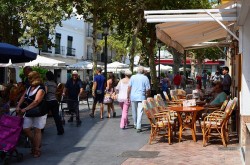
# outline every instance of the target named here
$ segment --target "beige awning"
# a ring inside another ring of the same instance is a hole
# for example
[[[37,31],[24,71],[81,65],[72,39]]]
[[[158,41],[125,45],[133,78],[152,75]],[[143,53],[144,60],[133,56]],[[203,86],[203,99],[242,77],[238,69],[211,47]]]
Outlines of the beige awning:
[[[216,22],[199,22],[194,24],[190,24],[189,22],[176,22],[172,23],[164,23],[156,25],[156,32],[157,38],[166,44],[170,46],[175,48],[182,53],[184,52],[185,48],[187,48],[191,47],[196,44],[202,43],[208,41],[217,40],[225,38],[228,34],[228,32],[224,29]],[[224,22],[225,25],[229,25],[232,23],[228,22]]]
[[[230,6],[223,9],[201,9],[179,10],[172,10],[150,11],[145,11],[144,14],[146,19],[148,23],[161,23],[156,25],[156,32],[157,38],[167,45],[173,47],[178,51],[182,53],[186,50],[194,48],[197,48],[197,43],[204,46],[203,42],[218,40],[219,41],[223,41],[223,45],[225,45],[225,39],[230,33],[234,38],[239,39],[231,30],[236,20],[236,10],[235,6]],[[214,41],[211,46],[219,46],[219,43],[214,45]]]

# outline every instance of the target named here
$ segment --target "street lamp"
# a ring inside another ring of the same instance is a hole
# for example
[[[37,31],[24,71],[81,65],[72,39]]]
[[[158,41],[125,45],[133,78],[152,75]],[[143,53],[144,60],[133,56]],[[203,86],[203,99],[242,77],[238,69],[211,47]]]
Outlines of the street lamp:
[[[107,80],[107,60],[108,56],[107,47],[107,35],[109,35],[109,26],[108,22],[104,22],[103,25],[103,33],[105,41],[104,56],[104,68],[105,66],[104,71],[104,75]]]
[[[160,52],[162,44],[159,40],[157,43],[159,53],[158,56],[158,76],[160,82]]]

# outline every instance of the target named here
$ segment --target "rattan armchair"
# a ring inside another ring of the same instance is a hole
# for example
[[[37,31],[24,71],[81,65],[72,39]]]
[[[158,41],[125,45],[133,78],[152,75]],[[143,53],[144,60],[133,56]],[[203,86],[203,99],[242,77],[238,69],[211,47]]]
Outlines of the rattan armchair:
[[[149,120],[151,127],[150,137],[149,140],[149,144],[152,144],[152,141],[158,137],[168,137],[168,143],[171,144],[172,134],[172,127],[173,123],[170,119],[169,112],[165,112],[164,114],[157,116],[153,113],[155,113],[151,106],[150,105],[147,100],[145,100],[142,102],[143,104],[144,111],[146,115]]]
[[[226,106],[225,111],[219,110],[221,111],[215,111],[210,114],[203,119],[205,120],[201,123],[203,138],[203,146],[206,146],[208,141],[209,141],[209,138],[213,136],[219,136],[222,140],[223,145],[226,147],[229,140],[228,139],[228,133],[229,135],[228,127],[228,123],[231,116],[233,110],[234,110],[238,100],[236,97],[234,99],[229,101]]]

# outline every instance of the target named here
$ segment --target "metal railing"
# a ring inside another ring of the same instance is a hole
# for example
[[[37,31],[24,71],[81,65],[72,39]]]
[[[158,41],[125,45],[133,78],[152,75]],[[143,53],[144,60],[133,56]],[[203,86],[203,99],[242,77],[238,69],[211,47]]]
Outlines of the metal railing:
[[[75,56],[75,53],[76,49],[75,48],[67,47],[67,52],[66,56]]]
[[[56,46],[55,49],[55,54],[65,55],[65,46]]]

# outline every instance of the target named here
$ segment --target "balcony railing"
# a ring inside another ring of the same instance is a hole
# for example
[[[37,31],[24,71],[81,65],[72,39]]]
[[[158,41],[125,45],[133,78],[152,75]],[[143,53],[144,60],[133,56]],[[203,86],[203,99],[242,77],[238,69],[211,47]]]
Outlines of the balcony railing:
[[[88,52],[87,55],[87,59],[85,60],[93,60],[93,53]],[[101,55],[100,53],[97,53],[97,60],[98,62],[102,62]]]
[[[58,54],[65,55],[65,46],[56,46],[55,49],[55,54]]]
[[[74,48],[67,47],[67,54],[65,55],[70,56],[75,56],[75,53],[76,49]]]

